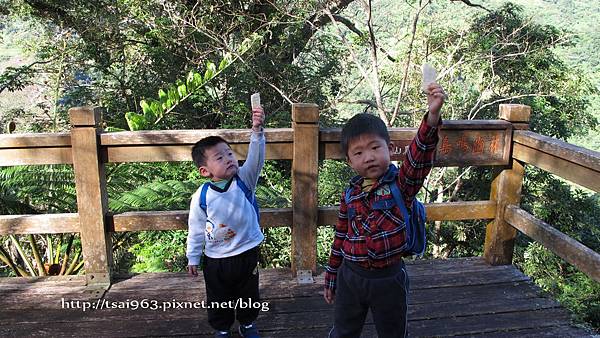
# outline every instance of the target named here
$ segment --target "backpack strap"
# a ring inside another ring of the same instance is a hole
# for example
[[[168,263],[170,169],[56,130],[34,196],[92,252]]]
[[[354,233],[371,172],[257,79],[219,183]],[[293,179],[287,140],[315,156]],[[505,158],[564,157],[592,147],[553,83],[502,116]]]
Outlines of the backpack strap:
[[[259,211],[258,204],[253,193],[252,192],[239,177],[236,173],[235,177],[237,185],[241,189],[245,196],[248,201],[252,204],[254,208],[258,218],[259,218]],[[203,211],[207,214],[207,205],[206,198],[208,189],[211,182],[206,182],[201,186],[200,195],[200,206]]]
[[[248,201],[252,204],[255,210],[257,217],[258,220],[260,220],[259,208],[255,196],[252,192],[241,179],[237,174],[235,176],[236,182],[238,186],[243,192]]]
[[[394,200],[396,204],[400,209],[402,213],[404,220],[404,221],[407,226],[407,228],[409,228],[409,224],[411,220],[407,208],[406,208],[402,194],[397,185],[396,182],[391,182],[389,185],[391,193],[392,193]]]
[[[207,210],[206,197],[208,188],[210,183],[206,182],[202,185],[200,193],[200,206],[203,211],[207,214]]]

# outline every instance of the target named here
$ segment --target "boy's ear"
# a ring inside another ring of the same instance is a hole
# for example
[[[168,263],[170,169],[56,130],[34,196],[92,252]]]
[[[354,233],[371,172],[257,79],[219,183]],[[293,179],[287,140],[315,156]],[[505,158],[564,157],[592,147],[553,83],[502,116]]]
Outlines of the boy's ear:
[[[211,174],[208,169],[208,168],[204,166],[200,166],[198,169],[200,173],[203,177],[210,177],[211,175]]]

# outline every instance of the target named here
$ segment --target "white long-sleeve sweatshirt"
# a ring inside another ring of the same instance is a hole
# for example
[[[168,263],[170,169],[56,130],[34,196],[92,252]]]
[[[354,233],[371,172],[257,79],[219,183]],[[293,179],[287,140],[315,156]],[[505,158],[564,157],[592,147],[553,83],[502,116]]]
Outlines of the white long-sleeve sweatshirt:
[[[203,250],[208,257],[215,258],[221,258],[233,256],[244,252],[260,244],[264,239],[255,210],[253,206],[233,178],[226,190],[222,191],[211,184],[207,190],[206,199],[206,213],[200,206],[200,195],[201,187],[194,193],[191,199],[188,226],[189,230],[187,240],[187,256],[189,265],[199,265]],[[254,195],[259,175],[264,163],[265,153],[265,138],[263,132],[252,132],[246,162],[238,169],[238,176]]]

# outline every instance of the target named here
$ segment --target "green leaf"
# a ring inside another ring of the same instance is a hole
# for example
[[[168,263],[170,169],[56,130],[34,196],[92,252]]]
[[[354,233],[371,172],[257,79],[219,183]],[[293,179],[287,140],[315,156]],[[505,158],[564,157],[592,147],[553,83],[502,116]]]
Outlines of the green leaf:
[[[143,130],[147,129],[148,124],[149,124],[145,117],[142,115],[133,112],[129,112],[125,114],[126,121],[131,131]]]
[[[188,74],[186,81],[187,86],[190,87],[190,85],[193,81],[194,77],[194,72],[192,69]]]
[[[160,102],[162,103],[166,103],[168,96],[166,92],[162,89],[160,89],[158,93]]]
[[[146,114],[150,112],[150,106],[146,100],[141,100],[140,103],[140,107],[141,107],[144,114]]]
[[[150,108],[155,117],[162,117],[164,111],[162,106],[159,101],[154,101],[150,103]],[[154,120],[150,121],[153,122],[154,122]]]
[[[180,97],[181,98],[185,97],[187,94],[187,88],[185,84],[180,84],[182,85],[178,86],[177,90]]]
[[[175,105],[179,102],[179,96],[177,92],[177,90],[175,86],[173,86],[169,88],[168,92],[168,96],[172,103],[174,103],[170,106]]]
[[[204,82],[206,82],[213,78],[216,72],[216,66],[214,63],[210,62],[207,63],[206,71],[204,75]]]
[[[219,65],[218,70],[220,71],[224,69],[230,65],[231,61],[229,55],[230,54],[226,54],[221,61]]]
[[[193,81],[196,88],[200,87],[203,83],[203,80],[202,75],[196,72],[194,75],[194,79]]]

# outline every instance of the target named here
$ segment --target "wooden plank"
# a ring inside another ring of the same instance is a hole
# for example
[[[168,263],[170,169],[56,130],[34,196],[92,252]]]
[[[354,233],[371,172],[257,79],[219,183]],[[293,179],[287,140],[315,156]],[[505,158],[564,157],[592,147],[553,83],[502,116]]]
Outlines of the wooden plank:
[[[584,148],[550,137],[542,135],[529,131],[515,131],[513,141],[520,144],[559,158],[579,165],[595,171],[600,172],[600,152]]]
[[[292,106],[292,121],[299,123],[307,123],[311,124],[318,123],[319,119],[319,109],[318,105],[311,103],[294,103]]]
[[[437,147],[437,155],[433,166],[494,165],[507,165],[509,160],[511,131],[509,123],[503,121],[498,125],[493,126],[503,128],[477,130],[469,129],[440,129],[440,141]],[[409,132],[404,130],[390,135],[394,148],[391,153],[391,159],[401,161],[404,157],[410,143],[416,132]],[[320,145],[320,159],[345,159],[339,141],[322,141]],[[325,132],[320,133],[330,139],[334,139],[332,132]]]
[[[149,131],[137,131],[133,132],[129,131],[122,132],[104,133],[101,134],[101,146],[123,146],[146,145],[192,145],[201,139],[210,136],[220,136],[230,143],[241,143],[248,144],[251,133],[251,129],[206,129],[202,130],[171,130]],[[265,136],[269,143],[292,143],[292,128],[264,128]]]
[[[529,106],[520,104],[499,104],[499,117],[500,119],[513,122],[528,123],[530,119],[531,109]]]
[[[70,147],[71,145],[69,133],[33,133],[31,134],[0,134],[0,149],[5,148],[28,148],[51,147]]]
[[[496,211],[496,203],[492,201],[469,201],[465,202],[430,203],[424,204],[426,209],[427,221],[452,220],[491,219],[495,217]],[[335,206],[329,207],[319,207],[318,225],[335,224],[337,221],[339,207]]]
[[[30,285],[35,284],[36,287],[51,286],[61,285],[72,286],[81,286],[85,285],[85,277],[80,275],[68,275],[66,276],[46,276],[24,277],[0,277],[0,286],[14,285],[15,284]],[[4,290],[0,287],[0,291]]]
[[[431,320],[411,321],[409,318],[409,332],[416,337],[423,336],[431,337],[436,336],[466,335],[503,330],[513,330],[527,328],[535,328],[550,327],[570,322],[570,317],[563,309],[544,309],[546,310],[525,311],[490,314],[485,314],[474,316],[470,316],[438,318]],[[451,307],[447,311],[452,312]]]
[[[105,109],[101,107],[83,106],[79,107],[70,108],[68,112],[69,113],[70,121],[72,126],[83,127],[94,127],[98,125],[101,119],[101,117]]]
[[[412,288],[409,297],[409,331],[411,336],[480,335],[489,333],[493,336],[504,336],[501,334],[543,332],[545,327],[550,332],[561,326],[565,336],[582,336],[583,331],[569,326],[569,316],[552,300],[541,296],[540,290],[528,280],[502,282],[497,275],[522,275],[512,266],[490,267],[488,272],[479,268],[486,265],[481,258],[408,262]],[[0,305],[4,310],[0,315],[0,319],[4,324],[0,329],[0,335],[45,336],[68,332],[77,337],[90,332],[100,336],[123,336],[172,335],[197,336],[210,335],[212,331],[206,320],[206,312],[201,309],[183,308],[162,310],[103,309],[84,312],[61,308],[61,298],[86,300],[85,295],[72,294],[33,288],[22,289],[20,294],[7,293],[0,287]],[[299,337],[327,335],[333,320],[333,308],[324,302],[321,296],[323,281],[318,275],[316,284],[297,284],[286,269],[261,270],[261,293],[270,310],[260,313],[257,321],[262,337]],[[171,302],[205,301],[203,277],[191,278],[182,273],[132,275],[129,280],[117,281],[105,295],[106,301],[140,301],[144,299]],[[377,334],[369,315],[362,336],[369,337]],[[446,281],[466,281],[468,285],[445,285]],[[25,308],[16,308],[19,299],[26,299]],[[415,284],[426,284],[432,282],[438,286],[422,285],[416,288]],[[37,308],[33,306],[36,300],[43,303]],[[37,289],[37,293],[29,293]]]
[[[513,156],[514,158],[542,169],[557,175],[582,186],[600,193],[600,171],[595,170],[571,161],[549,154],[519,143],[514,143]],[[591,158],[588,158],[587,165],[594,166],[591,162]]]
[[[507,206],[505,215],[508,223],[525,234],[543,245],[566,261],[572,264],[591,278],[600,282],[600,254],[596,252],[546,223],[536,218],[524,210],[514,205]]]
[[[314,105],[292,104],[292,115],[294,119],[292,126],[294,130],[293,155],[291,179],[292,183],[292,211],[293,217],[291,254],[292,270],[294,275],[300,270],[309,270],[316,273],[316,241],[318,213],[318,199],[317,195],[319,139],[318,108]]]
[[[110,278],[112,262],[112,250],[111,237],[107,230],[105,219],[108,208],[108,198],[106,190],[106,183],[105,168],[99,157],[99,138],[95,127],[86,126],[90,123],[89,119],[94,119],[98,123],[97,109],[88,109],[84,110],[77,108],[70,110],[70,115],[78,117],[72,121],[73,127],[71,131],[71,137],[78,209],[80,224],[80,233],[87,280],[88,284],[110,284]],[[85,126],[78,126],[81,121]]]
[[[510,337],[529,338],[554,337],[569,338],[581,338],[586,337],[593,338],[597,338],[597,335],[580,327],[565,325],[537,328],[531,328],[512,330],[502,330],[491,332],[487,332],[480,334],[469,335],[472,338],[504,338],[510,336]]]
[[[104,148],[105,156],[104,154],[105,162],[116,163],[139,162],[154,162],[177,161],[191,161],[191,150],[193,145],[156,145],[154,146],[108,146]],[[292,151],[292,143],[268,143],[266,146],[266,159],[291,159]],[[247,153],[248,144],[231,144],[231,147],[238,158],[245,158]]]
[[[79,232],[79,216],[75,213],[65,213],[61,214],[27,215],[0,215],[0,234],[4,235],[9,234],[46,234]]]
[[[187,224],[189,211],[151,211],[129,212],[114,215],[108,217],[109,221],[112,225],[109,229],[116,232],[131,231],[162,230],[187,230]],[[291,225],[292,221],[292,215],[291,208],[260,208],[261,226],[263,228]]]
[[[461,220],[484,219],[489,219],[494,218],[496,211],[496,204],[492,201],[467,201],[465,202],[430,203],[424,204],[426,209],[428,221],[449,220]]]
[[[506,168],[493,180],[490,195],[490,200],[497,202],[496,214],[495,219],[486,226],[486,233],[483,258],[489,263],[494,265],[511,264],[513,255],[514,243],[516,232],[506,221],[504,212],[507,205],[513,204],[518,205],[521,198],[521,192],[524,175],[524,164],[516,159],[510,159],[505,151],[505,157],[509,159],[510,168]],[[508,104],[501,104],[499,108],[500,109],[499,118],[511,122],[527,123],[529,120],[530,110],[529,106]],[[514,147],[512,140],[512,132],[507,135],[507,148]]]
[[[65,147],[41,147],[39,148],[12,148],[0,149],[0,167],[5,166],[28,165],[64,164],[72,164],[72,155],[71,148]]]
[[[520,161],[512,160],[512,168],[505,169],[493,180],[490,195],[490,200],[497,201],[497,205],[495,219],[486,226],[486,233],[483,256],[488,263],[495,265],[511,264],[513,255],[514,243],[516,235],[516,230],[506,222],[504,212],[505,206],[511,204],[519,204],[521,197],[521,192],[524,174],[524,166]]]
[[[446,130],[503,130],[510,129],[512,125],[508,122],[503,120],[444,120],[440,129],[445,131]],[[409,141],[413,139],[417,132],[417,128],[387,128],[391,139]],[[339,143],[341,140],[341,128],[321,128],[319,136],[321,142],[334,142]]]

